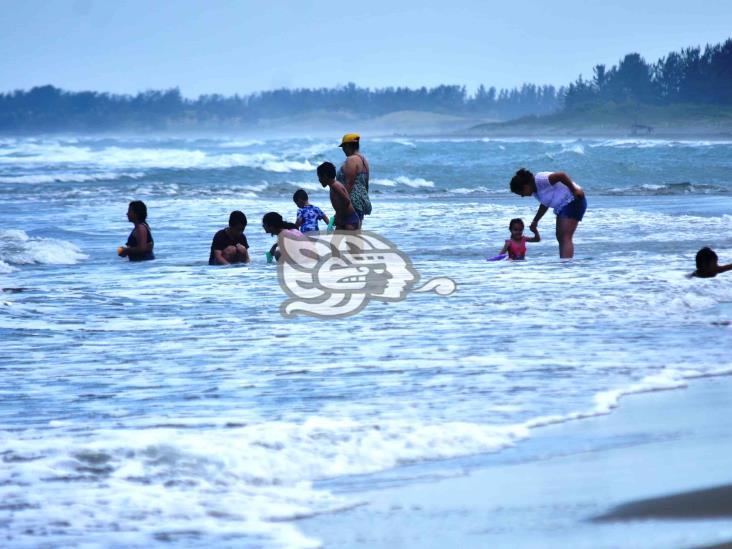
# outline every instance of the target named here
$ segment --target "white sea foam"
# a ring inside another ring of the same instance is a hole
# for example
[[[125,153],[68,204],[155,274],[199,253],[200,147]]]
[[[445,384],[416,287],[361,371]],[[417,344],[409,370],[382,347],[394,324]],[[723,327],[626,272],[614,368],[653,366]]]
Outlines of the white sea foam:
[[[222,141],[216,144],[222,148],[246,148],[254,146],[264,146],[266,143],[260,140],[228,140],[226,141]]]
[[[0,476],[14,479],[0,486],[0,495],[5,504],[25,508],[23,516],[16,516],[12,527],[19,530],[64,516],[73,527],[60,524],[54,529],[70,542],[77,535],[114,529],[123,534],[137,533],[143,539],[163,531],[174,532],[181,528],[210,536],[223,535],[264,536],[276,544],[298,547],[314,546],[316,542],[299,534],[293,525],[281,521],[344,508],[358,503],[312,488],[313,479],[378,471],[402,463],[496,450],[509,446],[529,433],[522,427],[494,427],[458,422],[431,425],[405,421],[371,421],[366,423],[347,418],[336,419],[314,416],[301,423],[275,422],[254,423],[237,428],[200,430],[164,428],[97,430],[93,437],[71,438],[60,425],[43,437],[23,437],[5,432],[3,450],[9,458],[0,463]],[[58,490],[56,480],[74,481],[74,490]],[[26,482],[34,486],[33,492],[20,488]]]
[[[319,157],[327,153],[336,154],[334,153],[342,154],[335,143],[314,143],[292,151],[293,153],[306,158]]]
[[[640,149],[655,148],[696,148],[732,145],[732,141],[726,140],[677,140],[655,139],[628,138],[622,139],[614,139],[604,140],[590,144],[590,147],[627,148],[636,148]]]
[[[634,383],[620,388],[598,392],[594,397],[594,408],[562,415],[550,415],[537,417],[526,422],[522,425],[529,430],[549,425],[607,414],[620,405],[623,397],[636,394],[676,389],[686,387],[690,379],[715,375],[727,375],[732,373],[732,365],[718,367],[712,371],[701,372],[693,369],[683,369],[667,368],[655,374],[649,375]]]
[[[45,183],[68,182],[79,182],[102,181],[113,180],[125,178],[138,179],[144,177],[144,172],[124,172],[120,173],[110,172],[88,173],[62,172],[53,174],[40,174],[16,176],[0,176],[0,183],[42,184]]]
[[[54,145],[46,146],[27,144],[17,152],[22,154],[17,156],[0,155],[0,164],[23,166],[81,165],[115,169],[135,168],[190,169],[247,167],[278,173],[284,173],[292,171],[310,171],[315,169],[314,165],[307,161],[281,158],[269,153],[250,153],[212,154],[195,149],[136,148],[108,147],[100,150],[84,147]]]
[[[411,148],[416,148],[416,146],[414,142],[404,139],[394,139],[390,142],[400,145]]]
[[[398,304],[372,303],[348,321],[282,321],[277,308],[286,297],[277,284],[276,265],[265,265],[262,252],[275,242],[254,222],[266,210],[294,213],[293,187],[310,186],[326,196],[312,174],[160,174],[124,185],[124,195],[143,196],[150,206],[159,260],[140,265],[116,259],[113,249],[129,229],[122,216],[127,196],[113,197],[111,185],[77,184],[62,192],[50,184],[19,199],[46,201],[39,224],[18,199],[5,202],[6,226],[34,230],[63,227],[96,259],[80,268],[17,269],[1,287],[27,287],[28,291],[2,293],[3,360],[23,373],[0,384],[0,397],[12,408],[0,428],[4,446],[0,481],[0,520],[31,546],[195,544],[199,545],[313,546],[288,519],[345,507],[358,501],[326,492],[317,479],[378,471],[401,464],[499,450],[521,440],[539,425],[609,412],[624,393],[678,386],[689,376],[710,374],[728,359],[724,345],[706,345],[730,335],[732,277],[687,280],[697,250],[708,238],[725,264],[732,255],[727,233],[732,217],[701,209],[714,201],[695,194],[646,201],[597,196],[575,237],[577,259],[567,263],[558,262],[552,220],[543,220],[542,242],[529,245],[527,262],[486,263],[505,241],[510,218],[534,216],[536,202],[512,199],[502,183],[503,199],[462,198],[474,192],[491,194],[490,188],[465,186],[432,195],[415,212],[413,194],[431,192],[422,181],[448,186],[429,161],[436,148],[417,144],[410,156],[423,179],[415,190],[394,175],[373,182],[377,191],[404,191],[378,203],[366,225],[388,236],[409,256],[424,282],[435,276],[453,276],[460,288],[451,298],[413,294]],[[232,209],[247,211],[251,266],[215,270],[205,265],[211,237]],[[460,163],[469,146],[445,144],[438,149],[477,185],[488,185],[484,161]],[[537,155],[578,144],[572,140],[547,146],[506,144],[505,158]],[[270,149],[281,159],[302,161],[302,151],[319,141],[305,140]],[[53,166],[50,173],[137,172],[137,168]],[[225,152],[209,139],[192,143],[203,165]],[[652,181],[674,180],[676,167],[661,167]],[[617,154],[611,150],[585,150],[602,161]],[[35,238],[24,233],[15,237],[21,251]],[[0,254],[0,271],[18,267]],[[32,170],[7,172],[10,176],[44,172],[35,165]],[[73,191],[93,200],[67,201]],[[495,144],[479,147],[504,156]],[[50,533],[42,539],[22,532]],[[264,201],[246,194],[265,192]],[[399,147],[379,147],[398,155]]]
[[[585,153],[585,149],[583,145],[581,144],[573,144],[575,145],[568,146],[564,148],[560,151],[560,155],[562,153],[572,153],[578,155],[584,155]]]
[[[483,195],[496,195],[505,196],[506,192],[504,188],[496,189],[491,189],[485,186],[477,186],[472,188],[464,187],[460,187],[447,190],[449,194],[462,195],[480,194]]]
[[[6,264],[16,265],[33,264],[70,265],[87,258],[77,247],[69,242],[57,239],[29,237],[23,230],[0,230],[0,261]]]
[[[324,190],[321,184],[314,182],[292,181],[288,181],[287,183],[292,186],[306,190],[313,191],[322,191]]]
[[[430,181],[423,178],[412,178],[405,176],[399,176],[393,179],[383,178],[378,178],[371,181],[374,184],[384,186],[393,187],[398,185],[402,185],[414,188],[431,188],[435,185],[433,181]]]

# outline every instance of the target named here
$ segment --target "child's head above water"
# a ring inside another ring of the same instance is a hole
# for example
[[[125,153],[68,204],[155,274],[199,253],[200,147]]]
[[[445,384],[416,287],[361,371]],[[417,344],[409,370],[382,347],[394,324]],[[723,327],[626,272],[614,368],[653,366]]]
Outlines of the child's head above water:
[[[521,218],[515,218],[510,221],[509,226],[509,230],[511,233],[512,238],[518,239],[522,237],[525,225]]]
[[[717,254],[709,247],[704,247],[697,252],[696,257],[696,269],[695,276],[702,277],[712,277],[717,274],[718,258]]]
[[[298,207],[301,208],[307,205],[309,199],[308,195],[306,191],[302,189],[298,189],[293,196],[293,200]]]

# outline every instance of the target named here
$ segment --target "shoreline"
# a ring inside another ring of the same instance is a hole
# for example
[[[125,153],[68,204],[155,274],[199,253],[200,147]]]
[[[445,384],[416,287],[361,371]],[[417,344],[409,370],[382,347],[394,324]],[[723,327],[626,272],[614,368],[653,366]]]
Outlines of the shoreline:
[[[309,537],[321,540],[324,547],[629,547],[685,547],[725,543],[732,540],[732,473],[727,465],[732,447],[732,427],[723,420],[732,413],[732,375],[685,379],[685,388],[628,394],[611,413],[548,425],[532,431],[532,436],[501,452],[432,463],[406,466],[379,474],[321,482],[321,486],[362,503],[349,510],[304,519],[295,524]]]

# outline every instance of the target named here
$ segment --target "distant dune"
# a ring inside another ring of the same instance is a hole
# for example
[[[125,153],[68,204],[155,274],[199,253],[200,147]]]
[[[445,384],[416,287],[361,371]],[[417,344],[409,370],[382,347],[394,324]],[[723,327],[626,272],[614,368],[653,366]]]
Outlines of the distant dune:
[[[315,111],[284,118],[272,118],[259,120],[252,129],[275,132],[289,131],[299,134],[317,134],[325,132],[343,132],[349,129],[356,131],[390,135],[399,134],[419,135],[448,133],[466,131],[478,123],[486,123],[491,120],[473,117],[412,110],[403,110],[376,117],[364,117],[352,112],[338,111]]]
[[[308,135],[331,134],[349,130],[384,135],[479,135],[501,137],[558,137],[622,137],[629,136],[655,138],[693,138],[732,139],[732,109],[693,105],[654,106],[638,105],[606,105],[582,110],[565,111],[545,116],[529,116],[507,121],[490,120],[485,117],[411,110],[403,110],[376,117],[366,117],[352,112],[340,111],[314,111],[290,117],[264,119],[246,129],[268,133]]]
[[[464,133],[472,135],[503,136],[564,136],[605,137],[628,136],[667,138],[687,138],[698,137],[723,139],[732,137],[732,108],[692,105],[652,106],[646,105],[606,105],[581,110],[565,111],[543,117],[531,116],[504,122],[482,123],[472,127]]]

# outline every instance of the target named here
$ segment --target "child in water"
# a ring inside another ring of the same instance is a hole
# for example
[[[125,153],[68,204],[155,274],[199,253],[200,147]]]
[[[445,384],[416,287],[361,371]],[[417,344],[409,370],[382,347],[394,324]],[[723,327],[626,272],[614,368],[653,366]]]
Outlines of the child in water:
[[[691,276],[702,278],[711,278],[723,272],[732,270],[732,264],[722,265],[718,265],[718,256],[710,247],[704,247],[697,252],[696,257],[696,270]]]
[[[521,260],[525,259],[526,249],[526,242],[540,242],[541,239],[537,229],[533,227],[530,228],[535,237],[528,237],[523,236],[524,226],[523,220],[519,218],[513,218],[509,224],[509,230],[511,234],[511,238],[506,241],[499,255],[504,254],[508,254],[508,258],[512,260]]]
[[[146,221],[147,217],[147,208],[143,201],[133,201],[129,203],[127,214],[128,221],[132,223],[134,227],[129,236],[125,246],[118,249],[118,255],[122,257],[128,257],[130,261],[142,261],[155,259],[153,251],[154,243],[150,228]]]
[[[282,246],[284,237],[288,237],[297,240],[301,240],[308,241],[308,238],[303,235],[297,228],[295,224],[285,221],[279,213],[275,212],[268,212],[263,216],[262,225],[265,232],[273,236],[277,236],[277,242],[271,248],[269,254],[278,262],[282,255]]]
[[[317,167],[317,174],[319,181],[324,188],[329,186],[331,203],[335,212],[335,226],[336,230],[343,230],[354,231],[360,229],[361,220],[350,199],[348,190],[341,182],[337,181],[335,166],[329,162],[325,162]]]
[[[325,215],[321,209],[316,206],[309,204],[309,197],[305,190],[299,189],[293,194],[293,200],[298,207],[295,223],[302,233],[305,233],[319,230],[318,224],[318,220],[323,220],[327,225],[330,219]]]

